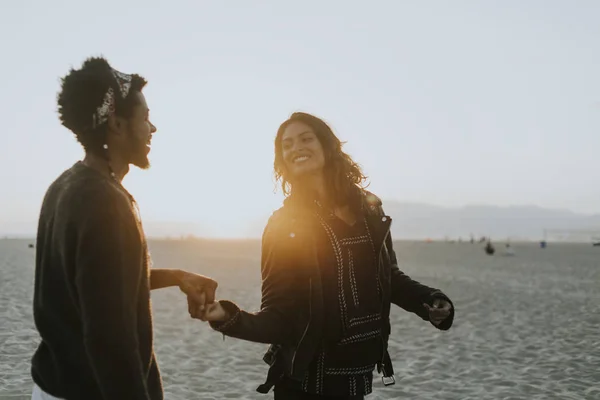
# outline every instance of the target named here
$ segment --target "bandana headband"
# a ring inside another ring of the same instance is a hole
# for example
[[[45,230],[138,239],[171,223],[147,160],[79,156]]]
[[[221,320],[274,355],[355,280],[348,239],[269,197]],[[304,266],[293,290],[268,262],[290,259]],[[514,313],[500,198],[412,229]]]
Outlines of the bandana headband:
[[[94,129],[107,121],[110,115],[114,114],[115,110],[115,94],[113,88],[110,86],[104,96],[102,104],[98,107],[93,115],[93,122],[92,126]],[[125,99],[129,93],[131,86],[132,76],[127,74],[122,73],[113,69],[110,70],[119,87],[120,94],[122,99]]]

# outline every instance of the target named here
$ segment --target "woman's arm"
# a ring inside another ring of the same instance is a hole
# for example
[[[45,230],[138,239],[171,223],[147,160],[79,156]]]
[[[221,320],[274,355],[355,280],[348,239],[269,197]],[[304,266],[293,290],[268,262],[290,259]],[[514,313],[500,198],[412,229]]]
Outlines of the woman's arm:
[[[385,243],[389,255],[391,272],[391,302],[410,312],[417,314],[424,320],[429,321],[429,313],[423,304],[433,305],[434,300],[439,298],[447,301],[452,305],[450,314],[443,322],[438,325],[433,324],[440,330],[446,330],[450,328],[453,322],[454,314],[454,308],[451,301],[444,293],[437,289],[426,286],[411,278],[400,270],[398,266],[397,257],[393,248],[393,239],[389,233]]]
[[[284,234],[278,234],[273,222],[269,221],[263,235],[261,263],[262,289],[261,310],[253,314],[242,310],[235,304],[229,301],[219,301],[220,305],[226,312],[227,320],[218,322],[213,321],[210,323],[212,328],[228,336],[259,343],[278,344],[294,343],[294,325],[298,323],[301,312],[298,307],[305,298],[299,290],[304,286],[296,279],[298,275],[295,266],[295,248],[293,239]]]
[[[430,321],[429,312],[424,305],[425,304],[432,306],[436,299],[444,300],[450,303],[451,307],[450,315],[441,323],[433,325],[442,330],[446,330],[450,328],[453,322],[454,314],[454,308],[451,301],[444,293],[437,289],[426,286],[404,274],[399,268],[396,254],[393,247],[393,240],[390,232],[385,239],[385,248],[388,254],[390,263],[391,287],[391,302],[408,311],[416,314],[426,321]],[[367,203],[381,216],[386,215],[383,209],[381,200],[376,196],[370,192],[366,192]]]

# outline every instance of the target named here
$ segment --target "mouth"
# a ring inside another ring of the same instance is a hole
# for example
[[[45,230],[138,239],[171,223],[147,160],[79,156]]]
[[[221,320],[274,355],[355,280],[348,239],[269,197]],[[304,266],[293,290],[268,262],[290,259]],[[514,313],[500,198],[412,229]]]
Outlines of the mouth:
[[[302,156],[297,156],[292,159],[292,162],[295,164],[300,164],[305,162],[310,159],[310,156],[306,155],[300,155]]]
[[[146,143],[146,147],[149,149],[151,148],[151,144],[152,136],[149,136]]]

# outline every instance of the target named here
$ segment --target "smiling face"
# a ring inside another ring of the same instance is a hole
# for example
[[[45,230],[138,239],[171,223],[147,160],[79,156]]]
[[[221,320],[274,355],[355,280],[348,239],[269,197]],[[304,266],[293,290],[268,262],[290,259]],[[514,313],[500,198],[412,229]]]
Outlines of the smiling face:
[[[313,129],[307,124],[297,121],[292,121],[285,129],[281,137],[281,145],[282,157],[287,171],[291,178],[299,179],[310,175],[321,174],[325,165],[325,159],[323,147]]]
[[[132,111],[131,117],[127,119],[126,126],[127,131],[121,136],[123,141],[121,145],[125,153],[125,158],[127,162],[143,169],[149,168],[150,164],[148,157],[150,150],[152,136],[157,130],[155,126],[149,121],[149,110],[144,95],[140,92],[136,92],[136,104]]]

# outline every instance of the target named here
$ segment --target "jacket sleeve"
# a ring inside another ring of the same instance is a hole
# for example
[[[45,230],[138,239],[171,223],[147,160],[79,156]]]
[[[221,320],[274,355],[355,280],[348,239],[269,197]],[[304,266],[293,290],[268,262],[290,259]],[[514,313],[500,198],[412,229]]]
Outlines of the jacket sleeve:
[[[393,248],[393,240],[390,232],[385,239],[385,247],[388,253],[390,263],[391,287],[391,302],[408,311],[416,314],[426,321],[429,321],[429,316],[427,311],[423,305],[425,303],[431,306],[436,298],[440,298],[449,302],[452,306],[450,316],[444,321],[436,327],[441,330],[447,330],[451,327],[454,317],[454,306],[448,297],[441,291],[422,284],[403,273],[399,268],[396,254]],[[386,215],[383,209],[381,200],[371,192],[365,191],[367,204],[381,216]]]
[[[401,271],[398,266],[397,257],[393,248],[393,241],[390,233],[388,234],[385,244],[389,255],[391,270],[391,302],[407,311],[415,313],[423,319],[429,322],[429,316],[427,311],[423,305],[425,303],[431,306],[436,298],[440,298],[449,302],[452,306],[450,316],[439,325],[435,326],[441,330],[447,330],[451,327],[454,317],[454,306],[448,297],[441,291],[422,284],[417,281],[412,279]]]
[[[262,293],[261,306],[259,311],[255,313],[250,313],[240,309],[235,303],[225,300],[220,304],[226,309],[231,317],[227,322],[211,322],[212,328],[228,336],[259,343],[274,344],[283,344],[294,343],[294,325],[298,323],[298,303],[304,297],[297,295],[299,283],[294,278],[296,274],[293,239],[274,227],[270,220],[263,234],[261,259]]]
[[[136,221],[125,199],[106,191],[100,192],[95,196],[86,196],[84,203],[88,204],[87,211],[81,217],[77,236],[76,271],[75,281],[82,318],[82,326],[85,349],[103,399],[149,399],[145,373],[139,351],[137,311],[138,294],[141,289],[140,284],[143,271],[143,253],[140,234],[138,230]]]

